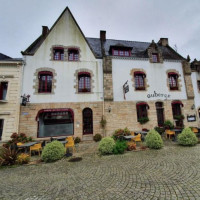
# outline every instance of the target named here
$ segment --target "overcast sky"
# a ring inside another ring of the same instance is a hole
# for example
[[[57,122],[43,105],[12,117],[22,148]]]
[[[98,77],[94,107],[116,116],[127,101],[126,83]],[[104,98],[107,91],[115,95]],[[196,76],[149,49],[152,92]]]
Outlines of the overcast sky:
[[[107,30],[107,38],[112,39],[117,39],[150,42],[154,39],[156,43],[161,37],[168,37],[170,46],[174,48],[176,44],[179,53],[185,57],[189,54],[192,59],[196,58],[200,61],[200,0],[115,0],[0,0],[0,52],[12,57],[22,57],[20,52],[26,49],[41,33],[42,29],[42,25],[46,25],[50,28],[65,8],[68,6],[86,37],[99,37],[99,30]]]

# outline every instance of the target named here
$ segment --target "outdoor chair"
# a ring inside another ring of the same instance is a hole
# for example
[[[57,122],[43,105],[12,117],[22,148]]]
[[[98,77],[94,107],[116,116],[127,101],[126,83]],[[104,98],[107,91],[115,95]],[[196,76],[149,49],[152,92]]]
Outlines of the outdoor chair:
[[[192,130],[196,135],[198,133],[198,129],[194,127],[193,126]]]
[[[142,142],[141,138],[141,134],[138,134],[134,139],[133,137],[133,142],[134,140],[137,144],[137,142]]]
[[[17,144],[18,147],[24,144],[25,143],[19,142]]]
[[[175,131],[167,130],[165,131],[166,135],[166,139],[167,138],[169,134],[169,138],[170,140],[172,135],[173,136],[175,137]]]
[[[42,148],[41,143],[37,143],[39,144],[36,144],[32,146],[30,146],[30,155],[31,157],[31,152],[34,151],[38,151],[39,157],[40,155],[40,151],[42,151]]]
[[[65,145],[67,151],[68,148],[72,148],[73,153],[75,151],[75,147],[74,140],[72,136],[67,137],[66,140],[68,141]]]

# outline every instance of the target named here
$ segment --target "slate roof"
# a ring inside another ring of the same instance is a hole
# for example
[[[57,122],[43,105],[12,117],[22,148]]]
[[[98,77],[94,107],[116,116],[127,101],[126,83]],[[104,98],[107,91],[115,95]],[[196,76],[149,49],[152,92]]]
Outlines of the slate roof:
[[[12,59],[12,58],[8,56],[1,53],[0,54],[0,60],[7,60]]]

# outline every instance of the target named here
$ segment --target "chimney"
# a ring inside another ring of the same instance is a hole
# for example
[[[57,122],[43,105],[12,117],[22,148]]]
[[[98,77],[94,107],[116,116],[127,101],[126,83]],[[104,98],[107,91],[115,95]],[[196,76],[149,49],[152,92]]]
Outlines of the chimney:
[[[163,46],[167,46],[168,44],[168,38],[160,38],[159,42],[157,42]]]
[[[49,30],[48,26],[42,26],[42,36],[45,37],[46,37],[47,33],[48,35]]]
[[[100,30],[100,38],[101,42],[105,42],[106,40],[106,31]]]

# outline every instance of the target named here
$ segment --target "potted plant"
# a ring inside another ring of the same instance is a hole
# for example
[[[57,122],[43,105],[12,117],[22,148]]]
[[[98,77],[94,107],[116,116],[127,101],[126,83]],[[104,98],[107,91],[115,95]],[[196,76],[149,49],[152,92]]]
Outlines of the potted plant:
[[[148,122],[149,120],[149,118],[147,117],[142,117],[138,119],[138,121],[140,124],[144,124]]]
[[[107,122],[106,119],[103,118],[103,115],[102,118],[100,122],[101,127],[104,128],[105,128]]]
[[[175,114],[174,119],[179,120],[183,120],[185,118],[184,115],[180,114],[182,115],[176,115]]]
[[[164,128],[167,129],[173,129],[174,127],[173,123],[169,120],[166,120],[164,123]]]

